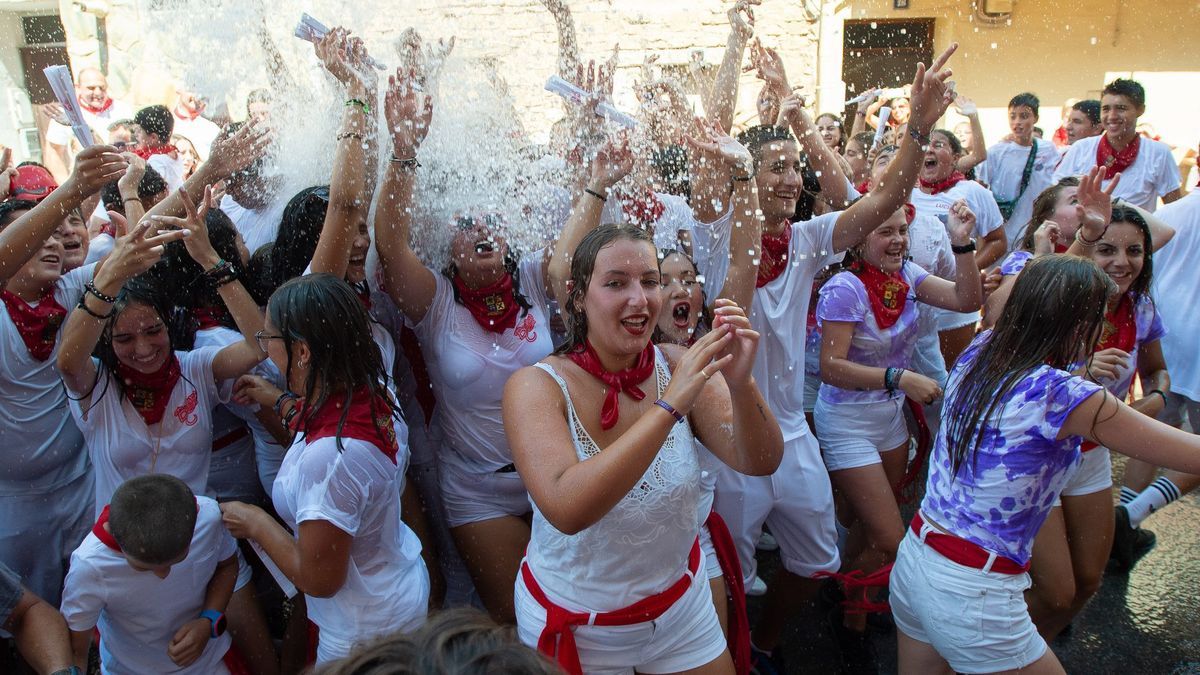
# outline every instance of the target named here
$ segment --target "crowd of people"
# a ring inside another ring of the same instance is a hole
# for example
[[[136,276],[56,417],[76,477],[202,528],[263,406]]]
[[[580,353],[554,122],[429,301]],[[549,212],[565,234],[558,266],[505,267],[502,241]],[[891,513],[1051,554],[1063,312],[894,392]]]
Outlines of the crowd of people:
[[[528,161],[556,157],[559,203],[526,210],[550,233],[536,250],[513,245],[520,223],[470,209],[443,223],[445,251],[418,238],[415,221],[431,191],[425,140],[440,110],[435,70],[420,52],[381,79],[362,40],[336,27],[314,49],[343,98],[330,182],[284,195],[269,177],[276,120],[266,90],[251,95],[245,121],[218,125],[202,117],[203,100],[181,89],[177,105],[128,110],[108,98],[103,74],[90,68],[76,73],[77,96],[98,141],[70,158],[68,129],[52,128],[48,139],[71,174],[59,185],[46,167],[27,162],[0,178],[0,350],[0,625],[33,673],[110,673],[368,673],[784,673],[783,628],[805,606],[825,606],[848,672],[875,672],[866,630],[873,614],[895,625],[900,673],[1063,672],[1050,647],[1113,570],[1126,572],[1155,545],[1145,519],[1200,485],[1200,391],[1195,355],[1200,197],[1187,192],[1169,147],[1138,132],[1148,101],[1137,81],[1114,79],[1098,99],[1073,102],[1049,141],[1040,137],[1038,96],[1019,92],[1008,102],[1009,136],[987,146],[975,104],[954,89],[951,45],[901,90],[866,92],[853,116],[809,113],[776,52],[753,39],[755,0],[733,5],[727,54],[696,117],[673,80],[644,67],[637,127],[623,129],[597,112],[612,95],[613,64],[581,63],[564,3],[546,0],[560,32],[560,73],[590,93],[569,107],[548,147],[529,147]],[[757,124],[731,133],[745,53],[761,81]],[[782,566],[764,581],[756,551],[777,549]],[[952,105],[970,121],[950,131],[937,126]],[[1114,452],[1127,457],[1114,506]],[[747,616],[747,596],[764,596],[755,624]]]

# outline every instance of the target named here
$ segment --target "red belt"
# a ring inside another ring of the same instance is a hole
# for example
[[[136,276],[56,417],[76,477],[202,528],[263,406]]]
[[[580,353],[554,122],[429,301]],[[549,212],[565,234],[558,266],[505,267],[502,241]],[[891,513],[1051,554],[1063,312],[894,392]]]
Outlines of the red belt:
[[[215,440],[212,445],[212,452],[217,452],[248,436],[250,431],[244,424],[233,431]]]
[[[1081,452],[1084,453],[1088,452],[1100,447],[1097,443],[1085,440],[1081,444]]]
[[[924,543],[946,558],[961,565],[982,570],[987,568],[988,562],[992,559],[991,571],[1007,574],[1020,574],[1028,571],[1030,567],[1029,563],[1022,565],[1008,558],[992,554],[978,545],[953,535],[941,533],[932,529],[926,533],[923,539]],[[919,538],[925,521],[918,510],[911,523],[911,529]]]
[[[538,640],[538,650],[555,661],[570,675],[582,675],[583,671],[581,666],[573,632],[574,626],[587,625],[616,626],[637,624],[655,620],[673,606],[687,591],[700,567],[701,556],[698,538],[690,551],[688,563],[688,573],[662,592],[638,601],[627,607],[607,612],[597,613],[572,612],[551,602],[538,584],[527,563],[523,561],[521,567],[522,578],[531,595],[547,612],[546,622]]]
[[[730,651],[737,675],[746,675],[750,672],[751,654],[749,625],[746,606],[746,598],[740,560],[729,530],[720,515],[713,509],[705,522],[722,572],[731,609],[729,620]]]

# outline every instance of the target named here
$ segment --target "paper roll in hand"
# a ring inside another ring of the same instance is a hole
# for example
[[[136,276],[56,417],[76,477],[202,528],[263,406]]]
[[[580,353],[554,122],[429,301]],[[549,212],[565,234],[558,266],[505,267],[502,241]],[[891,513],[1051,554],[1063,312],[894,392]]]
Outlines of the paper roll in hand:
[[[303,13],[294,31],[294,35],[298,38],[311,42],[315,44],[320,42],[329,31],[328,27],[307,13]],[[368,56],[367,63],[378,70],[382,71],[387,70],[385,66],[374,58]]]
[[[873,141],[873,147],[878,147],[881,143],[890,118],[891,108],[885,106],[880,109],[878,117],[878,124]]]
[[[545,85],[545,89],[577,104],[582,104],[590,96],[588,92],[556,75],[552,75]],[[627,128],[633,128],[637,126],[636,120],[629,115],[617,109],[607,102],[601,102],[595,107],[597,115],[613,121]]]
[[[75,88],[69,68],[64,65],[54,65],[44,69],[45,76],[57,100],[61,106],[80,145],[85,148],[95,144],[95,138],[85,120],[75,92]]]

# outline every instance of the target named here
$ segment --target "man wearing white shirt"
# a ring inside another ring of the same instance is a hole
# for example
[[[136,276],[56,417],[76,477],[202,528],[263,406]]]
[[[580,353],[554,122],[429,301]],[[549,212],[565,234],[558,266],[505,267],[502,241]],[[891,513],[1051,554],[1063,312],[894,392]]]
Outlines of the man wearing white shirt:
[[[1004,219],[1004,227],[1009,250],[1015,250],[1017,241],[1022,235],[1031,218],[1033,201],[1044,189],[1052,184],[1051,178],[1059,159],[1059,154],[1052,142],[1038,140],[1034,136],[1034,128],[1039,118],[1039,99],[1032,93],[1022,93],[1011,99],[1008,108],[1011,139],[1002,141],[988,148],[987,159],[979,168],[979,179],[990,186]]]
[[[76,75],[75,89],[79,105],[85,121],[92,132],[102,139],[108,139],[108,128],[113,122],[133,117],[133,109],[126,104],[115,101],[108,96],[108,83],[104,73],[94,68],[85,68]],[[72,128],[52,119],[46,131],[46,139],[65,166],[69,168],[73,159],[72,145],[75,141]]]
[[[205,101],[195,93],[181,88],[177,89],[177,100],[171,111],[174,119],[174,134],[184,137],[191,141],[201,161],[207,161],[212,143],[220,133],[220,129],[216,124],[202,116],[206,106]]]
[[[174,127],[174,119],[172,114],[165,106],[155,105],[139,110],[134,119],[137,126],[135,133],[137,144],[134,153],[145,160],[166,182],[169,192],[175,192],[183,185],[185,169],[182,157],[176,148],[169,143]]]
[[[1088,173],[1092,167],[1099,165],[1106,166],[1109,179],[1118,172],[1123,175],[1113,195],[1152,212],[1156,209],[1159,196],[1167,204],[1182,197],[1179,173],[1169,147],[1165,144],[1141,136],[1136,131],[1139,117],[1145,113],[1145,95],[1143,87],[1134,80],[1118,79],[1106,85],[1101,98],[1101,121],[1105,130],[1102,135],[1077,141],[1067,152],[1053,177],[1055,181],[1064,176],[1076,176]]]

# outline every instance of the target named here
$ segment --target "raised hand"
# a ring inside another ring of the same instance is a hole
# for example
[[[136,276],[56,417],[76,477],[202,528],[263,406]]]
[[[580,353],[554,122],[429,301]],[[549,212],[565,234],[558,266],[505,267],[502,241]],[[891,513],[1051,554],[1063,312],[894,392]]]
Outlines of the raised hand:
[[[953,71],[945,66],[949,59],[958,48],[958,43],[953,43],[938,56],[928,70],[923,63],[918,63],[911,89],[910,100],[911,107],[910,126],[922,135],[927,135],[955,98],[955,93],[948,81]]]
[[[968,244],[975,230],[976,216],[968,206],[965,200],[960,199],[950,206],[948,213],[948,233],[952,244],[960,246]]]
[[[235,402],[247,406],[255,404],[265,407],[270,408],[283,392],[271,382],[260,376],[247,374],[239,377],[235,383],[233,397]]]
[[[274,137],[267,125],[252,121],[243,125],[233,135],[219,135],[210,146],[209,160],[204,164],[215,172],[214,178],[221,179],[245,168],[266,154]]]
[[[392,136],[394,155],[400,159],[408,159],[416,156],[417,150],[428,134],[433,114],[433,98],[422,92],[414,70],[397,69],[396,73],[388,77],[388,88],[384,98],[384,109],[388,130]]]
[[[618,183],[632,170],[634,163],[634,154],[630,149],[627,137],[622,136],[617,138],[609,140],[597,153],[591,164],[591,179],[589,183],[589,187],[598,191],[609,189]]]
[[[714,304],[714,330],[727,329],[732,333],[732,338],[728,340],[722,355],[730,357],[730,362],[721,369],[722,374],[731,387],[750,385],[753,366],[760,334],[753,330],[744,309],[728,298],[718,298]]]
[[[141,180],[145,173],[147,165],[145,160],[135,154],[130,152],[120,154],[128,163],[127,169],[122,177],[118,181],[118,189],[123,194],[136,193]]]
[[[114,248],[96,274],[95,285],[103,291],[117,291],[130,279],[148,270],[161,259],[164,245],[191,236],[188,230],[172,230],[158,233],[153,236],[147,236],[152,225],[151,219],[144,219],[126,235],[117,239]]]
[[[755,22],[752,6],[761,5],[761,0],[739,0],[728,10],[727,14],[732,30],[743,43],[753,37]]]
[[[355,37],[346,29],[339,27],[334,27],[318,42],[314,44],[314,51],[326,69],[331,75],[355,94],[373,93],[377,85],[377,76],[368,62],[368,54],[361,38]]]
[[[701,154],[714,158],[736,169],[743,170],[747,173],[753,173],[753,159],[750,152],[727,133],[718,121],[706,121],[698,119],[697,124],[701,134],[700,138],[689,135],[685,135],[685,140],[688,145]]]
[[[1040,256],[1054,253],[1056,245],[1062,239],[1061,228],[1055,221],[1046,220],[1037,229],[1034,234],[1034,248],[1033,255]]]
[[[733,338],[736,321],[729,325],[716,328],[697,340],[680,359],[673,369],[670,383],[661,398],[681,414],[686,415],[690,412],[700,394],[707,384],[709,379],[733,362],[734,355],[726,353]]]
[[[978,113],[978,109],[976,103],[968,97],[962,94],[957,94],[955,100],[956,110],[960,115],[969,117]]]
[[[797,121],[797,117],[800,115],[805,103],[804,97],[796,94],[790,94],[782,100],[777,118],[774,124],[778,127],[788,128]]]
[[[80,152],[76,159],[74,170],[60,188],[82,199],[97,192],[104,186],[119,179],[125,172],[128,166],[128,160],[114,147],[107,145],[93,145]]]
[[[791,91],[782,59],[776,50],[763,47],[760,40],[756,38],[750,45],[751,69],[756,70],[756,76],[769,84],[780,97],[789,95]]]
[[[221,261],[210,241],[205,220],[212,200],[212,186],[207,186],[198,208],[186,190],[180,188],[179,195],[186,211],[186,218],[181,218],[155,214],[152,218],[160,230],[183,230],[188,232],[183,241],[190,256],[205,270],[211,269]]]
[[[1106,188],[1102,187],[1106,174],[1106,168],[1102,166],[1094,166],[1089,173],[1081,178],[1076,197],[1076,213],[1080,222],[1080,228],[1088,240],[1098,240],[1112,220],[1112,194],[1120,181],[1121,174],[1116,174]]]

